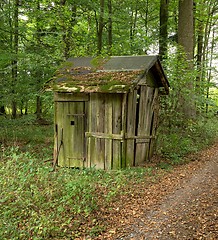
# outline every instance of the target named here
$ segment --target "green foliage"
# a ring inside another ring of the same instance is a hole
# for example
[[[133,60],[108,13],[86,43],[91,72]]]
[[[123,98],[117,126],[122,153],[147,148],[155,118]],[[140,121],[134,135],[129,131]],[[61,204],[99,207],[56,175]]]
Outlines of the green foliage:
[[[218,127],[217,117],[213,117],[211,118],[204,118],[198,119],[194,121],[183,121],[183,127],[177,128],[174,126],[168,131],[161,126],[160,131],[158,142],[158,153],[171,161],[170,162],[174,164],[182,163],[185,156],[190,153],[195,153],[213,143],[218,137],[217,131]]]
[[[1,121],[0,130],[0,143],[3,143],[7,145],[16,145],[18,141],[19,142],[25,143],[25,146],[22,146],[26,149],[27,147],[31,148],[33,146],[31,145],[27,145],[30,143],[35,144],[33,143],[38,143],[42,144],[45,142],[51,142],[53,139],[53,126],[51,125],[47,126],[42,126],[38,125],[35,119],[35,115],[29,115],[25,116],[25,115],[13,120],[8,117],[6,117],[0,116],[0,123]],[[35,123],[35,127],[33,127],[34,125]]]
[[[2,191],[0,211],[1,211],[0,228],[0,234],[2,239],[27,239],[31,238],[38,239],[51,239],[55,238],[80,236],[78,225],[83,224],[93,211],[97,211],[100,206],[106,205],[116,197],[123,192],[123,187],[130,183],[130,179],[142,177],[143,174],[146,177],[147,172],[140,170],[139,174],[133,170],[113,172],[108,172],[92,169],[86,169],[82,170],[74,169],[60,169],[53,173],[50,166],[42,161],[34,155],[27,152],[20,152],[19,147],[11,147],[5,148],[3,145],[4,150],[1,156],[0,169],[1,178],[0,185]],[[88,229],[86,234],[91,234],[93,237],[105,228],[103,226],[94,224],[92,228]]]
[[[0,233],[1,239],[64,239],[80,237],[84,234],[94,237],[104,230],[105,226],[97,218],[96,212],[103,208],[105,208],[119,196],[128,192],[128,187],[137,182],[143,182],[149,177],[153,175],[153,167],[139,168],[116,171],[110,171],[96,170],[95,168],[85,169],[58,168],[54,172],[51,165],[53,142],[53,125],[47,126],[31,125],[29,115],[23,118],[15,119],[14,120],[1,118],[4,127],[0,126],[0,146],[1,150],[0,155],[0,187],[1,191],[0,204],[0,210],[1,214],[0,223]]]

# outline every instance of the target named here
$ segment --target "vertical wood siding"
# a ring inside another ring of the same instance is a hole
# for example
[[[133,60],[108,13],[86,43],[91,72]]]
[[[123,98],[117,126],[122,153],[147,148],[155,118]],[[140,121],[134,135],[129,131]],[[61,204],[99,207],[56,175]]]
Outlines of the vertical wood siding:
[[[138,90],[136,89],[131,92],[119,94],[113,93],[90,93],[89,97],[86,96],[84,102],[82,95],[76,97],[74,100],[61,94],[61,102],[56,95],[55,110],[55,137],[54,158],[59,160],[57,165],[71,167],[94,167],[98,169],[117,169],[141,165],[152,157],[154,146],[154,136],[156,132],[158,117],[158,89],[144,85],[141,85]]]
[[[148,160],[149,155],[150,135],[151,131],[152,115],[153,115],[152,104],[154,96],[154,90],[156,89],[146,86],[142,86],[141,85],[140,90],[139,109],[137,135],[136,143],[135,164],[136,166],[139,165],[143,164],[146,160]]]
[[[103,169],[116,169],[121,168],[122,150],[121,143],[121,139],[113,139],[113,134],[121,135],[122,125],[122,94],[110,94],[92,93],[90,97],[89,120],[89,124],[87,140],[88,146],[87,145],[88,158],[88,162],[89,166],[98,168]]]

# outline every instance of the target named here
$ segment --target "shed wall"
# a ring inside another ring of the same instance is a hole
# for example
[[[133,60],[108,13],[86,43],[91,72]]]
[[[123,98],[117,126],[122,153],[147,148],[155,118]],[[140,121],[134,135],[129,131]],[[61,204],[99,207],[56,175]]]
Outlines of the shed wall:
[[[102,169],[116,169],[121,168],[122,164],[122,160],[123,136],[122,131],[123,125],[122,112],[123,112],[122,108],[123,94],[112,94],[92,93],[90,96],[90,100],[88,112],[88,132],[86,132],[87,144],[88,152],[87,150],[88,167],[94,167]]]
[[[158,117],[158,88],[150,87],[146,85],[140,85],[135,89],[128,93],[97,93],[83,94],[55,93],[55,136],[54,159],[58,160],[58,165],[70,167],[95,167],[98,169],[116,169],[141,165],[152,157],[153,153]]]

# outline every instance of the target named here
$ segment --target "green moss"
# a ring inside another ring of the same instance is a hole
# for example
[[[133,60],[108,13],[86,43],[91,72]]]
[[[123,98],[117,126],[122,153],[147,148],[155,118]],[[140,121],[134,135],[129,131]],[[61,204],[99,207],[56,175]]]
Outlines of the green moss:
[[[94,58],[91,60],[91,63],[95,68],[100,69],[103,64],[109,60],[110,60],[110,57],[108,56],[98,56]]]

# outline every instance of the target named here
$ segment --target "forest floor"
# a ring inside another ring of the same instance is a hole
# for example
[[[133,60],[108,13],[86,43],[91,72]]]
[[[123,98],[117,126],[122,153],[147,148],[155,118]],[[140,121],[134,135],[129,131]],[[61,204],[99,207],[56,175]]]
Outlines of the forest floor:
[[[213,240],[218,239],[218,143],[211,147],[197,154],[190,156],[191,161],[183,165],[179,165],[161,176],[159,179],[151,183],[152,178],[146,183],[140,183],[133,186],[129,186],[129,193],[121,196],[112,204],[108,211],[104,209],[98,212],[105,224],[107,228],[103,234],[94,239],[116,239],[122,240],[133,239],[131,240],[150,239],[152,240],[157,239],[165,240],[178,239],[202,239]]]

